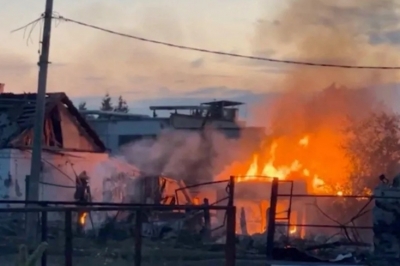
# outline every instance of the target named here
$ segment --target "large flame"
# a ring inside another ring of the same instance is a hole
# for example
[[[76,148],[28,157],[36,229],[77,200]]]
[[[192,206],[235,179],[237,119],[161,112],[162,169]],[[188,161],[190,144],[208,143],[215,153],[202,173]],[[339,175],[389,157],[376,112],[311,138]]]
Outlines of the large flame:
[[[242,182],[255,180],[268,182],[273,178],[277,178],[281,180],[287,179],[291,175],[296,178],[300,178],[306,180],[312,192],[325,193],[335,193],[338,195],[345,195],[343,190],[329,188],[323,178],[319,176],[318,170],[311,171],[300,159],[295,158],[288,164],[278,164],[277,159],[278,141],[273,141],[267,150],[267,155],[264,163],[260,161],[261,152],[253,155],[250,165],[247,171],[244,175],[239,175],[237,179],[238,182]],[[306,157],[311,154],[307,151],[310,141],[310,135],[306,135],[298,140],[296,147],[292,147],[292,155],[298,154],[301,156]]]

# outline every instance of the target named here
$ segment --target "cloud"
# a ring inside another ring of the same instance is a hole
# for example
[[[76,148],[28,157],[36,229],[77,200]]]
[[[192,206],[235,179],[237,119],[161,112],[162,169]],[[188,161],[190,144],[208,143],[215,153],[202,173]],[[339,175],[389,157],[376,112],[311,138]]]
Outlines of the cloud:
[[[214,97],[220,98],[218,97],[227,98],[238,98],[242,96],[254,95],[256,94],[252,92],[244,89],[239,89],[224,87],[207,87],[203,88],[199,88],[193,91],[185,93],[181,96],[192,97],[209,97],[216,98]]]
[[[305,0],[293,0],[274,19],[260,18],[255,25],[254,37],[252,39],[252,48],[253,52],[274,50],[274,58],[289,59],[300,61],[322,62],[353,65],[388,66],[395,66],[400,65],[397,48],[390,43],[384,42],[372,45],[370,41],[370,35],[376,31],[387,30],[394,30],[399,24],[396,19],[398,8],[398,1],[393,0],[373,1],[375,0],[355,1]],[[285,74],[277,85],[281,89],[316,90],[325,88],[334,82],[351,87],[366,87],[393,82],[397,80],[399,76],[398,72],[392,71],[339,69],[286,65]]]
[[[6,85],[5,90],[14,90],[9,88],[8,84],[14,84],[16,83],[21,85],[21,91],[27,91],[36,90],[36,83],[31,83],[28,81],[33,81],[36,74],[37,78],[37,67],[34,63],[30,62],[23,57],[10,51],[6,51],[0,55],[0,71],[1,75],[0,79],[0,83],[5,83]]]
[[[199,58],[197,59],[190,62],[190,63],[193,68],[198,68],[204,65],[204,60],[203,58]]]
[[[276,74],[285,73],[279,68],[263,64],[253,66],[248,60],[230,59],[226,57],[172,48],[122,37],[65,22],[54,27],[50,59],[52,63],[49,68],[48,91],[64,91],[69,95],[75,97],[85,97],[100,96],[107,92],[114,95],[124,94],[129,101],[159,96],[159,88],[166,87],[171,91],[184,94],[198,88],[217,87],[237,87],[255,91],[269,90],[273,85]],[[102,1],[89,1],[74,8],[63,8],[61,15],[120,32],[152,39],[184,45],[190,45],[226,51],[233,50],[228,36],[222,45],[206,37],[210,35],[202,20],[185,18],[177,9],[179,6],[167,4],[150,4],[131,3],[135,7],[128,10],[123,5],[106,3]],[[16,92],[35,91],[37,82],[36,55],[27,61],[29,66],[16,72],[23,80],[6,75],[6,85]],[[6,61],[17,62],[16,57]],[[245,46],[246,40],[239,46]]]
[[[168,88],[168,93],[184,95],[199,93],[198,88],[242,88],[257,93],[285,89],[293,85],[323,88],[335,81],[360,86],[367,84],[394,82],[398,75],[392,72],[338,70],[303,67],[299,68],[289,65],[197,53],[138,41],[74,25],[73,30],[69,31],[70,23],[61,23],[54,31],[68,39],[78,40],[75,44],[52,47],[48,87],[49,91],[63,91],[74,97],[91,97],[95,95],[99,97],[107,92],[116,96],[123,93],[132,102],[145,98],[165,97],[165,91],[159,88]],[[295,0],[275,18],[271,18],[269,9],[254,25],[254,33],[251,39],[251,52],[237,49],[227,40],[226,47],[210,47],[230,52],[277,58],[352,64],[383,65],[398,65],[397,49],[392,45],[397,37],[397,25],[394,14],[398,7],[389,0],[376,1],[370,0],[360,2],[317,0]],[[187,30],[188,21],[181,18],[172,5],[138,5],[131,14],[135,19],[119,26],[115,20],[104,20],[105,17],[115,17],[124,12],[123,6],[106,4],[98,2],[62,15],[81,18],[85,21],[121,32],[184,45],[188,45],[192,31]],[[13,85],[13,91],[36,91],[37,77],[37,67],[35,61],[28,61],[17,55],[7,55],[9,59],[3,60],[10,71],[4,74],[5,83]],[[190,21],[190,28],[196,28],[196,36],[206,36],[206,30],[199,21]],[[206,39],[200,44],[208,48]]]
[[[371,44],[376,45],[387,43],[395,45],[400,45],[400,29],[396,29],[398,30],[385,31],[381,32],[373,32],[369,34],[369,39]]]
[[[131,113],[152,115],[152,113],[149,109],[149,106],[164,105],[198,105],[203,102],[207,102],[215,100],[228,100],[233,101],[242,102],[246,105],[240,108],[240,116],[248,118],[249,123],[253,123],[250,116],[248,116],[248,112],[252,107],[252,105],[258,103],[261,99],[264,104],[270,102],[277,97],[280,93],[255,93],[245,89],[222,87],[209,87],[205,88],[201,88],[185,93],[175,92],[167,88],[158,88],[158,96],[149,97],[143,93],[141,99],[137,100],[130,100],[128,103]],[[100,105],[102,97],[97,96],[95,97],[72,97],[74,104],[77,105],[82,102],[86,102],[89,109],[98,109]],[[117,96],[115,96],[113,100],[116,100]],[[168,112],[163,114],[168,116]],[[127,95],[123,94],[124,98]]]

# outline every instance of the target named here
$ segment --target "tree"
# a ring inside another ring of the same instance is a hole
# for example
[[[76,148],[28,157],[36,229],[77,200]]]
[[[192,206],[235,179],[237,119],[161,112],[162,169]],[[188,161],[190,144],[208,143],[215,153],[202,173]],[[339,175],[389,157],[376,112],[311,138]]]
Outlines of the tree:
[[[343,185],[344,189],[354,195],[370,195],[379,182],[379,176],[384,173],[390,180],[399,172],[400,152],[400,117],[396,114],[382,110],[377,112],[366,113],[362,118],[356,119],[349,119],[343,132],[345,137],[342,143],[342,147],[349,162],[347,174],[347,182]],[[327,213],[338,218],[334,219],[345,225],[360,226],[370,226],[371,217],[372,213],[363,211],[369,202],[367,199],[338,197],[333,200],[331,199],[325,201],[321,200],[317,201],[322,205],[329,206],[329,211],[321,214],[327,218]],[[343,229],[348,237],[355,241],[366,241],[365,237],[356,230]],[[317,207],[321,213],[321,208]]]
[[[87,102],[81,102],[80,104],[79,102],[78,109],[80,111],[85,111],[87,110],[86,103]],[[87,114],[81,114],[84,118],[89,119],[93,119],[94,117],[93,115]]]
[[[373,189],[377,182],[379,175],[384,174],[390,178],[397,174],[399,170],[400,154],[400,116],[396,114],[385,112],[373,113],[367,117],[357,122],[351,123],[345,132],[348,137],[345,143],[344,148],[351,163],[350,176],[352,188],[356,191],[360,192],[366,188]]]
[[[119,96],[117,105],[114,109],[114,112],[127,113],[129,112],[129,108],[126,101],[124,100],[122,96]]]
[[[114,110],[111,97],[110,96],[107,92],[102,100],[100,108],[101,111],[109,111],[109,112]]]
[[[80,104],[79,102],[78,109],[78,110],[83,111],[87,110],[86,103],[87,102],[81,102]]]

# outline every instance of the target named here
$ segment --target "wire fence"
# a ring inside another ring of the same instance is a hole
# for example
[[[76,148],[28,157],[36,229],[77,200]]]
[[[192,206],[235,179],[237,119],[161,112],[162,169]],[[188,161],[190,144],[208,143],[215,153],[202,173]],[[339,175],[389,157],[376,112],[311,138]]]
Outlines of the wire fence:
[[[41,266],[61,265],[72,266],[87,264],[150,265],[186,265],[188,260],[220,259],[219,264],[234,266],[237,258],[247,258],[248,252],[236,254],[238,246],[240,251],[247,238],[239,234],[242,222],[233,203],[240,204],[240,197],[244,196],[243,189],[247,187],[254,189],[253,184],[240,183],[236,184],[231,176],[227,189],[228,197],[222,198],[229,202],[225,205],[213,204],[185,205],[110,203],[101,202],[95,203],[85,203],[58,201],[22,201],[0,200],[0,254],[5,262],[14,260],[20,245],[27,244],[30,249],[36,248],[25,237],[24,218],[27,213],[37,213],[37,237],[50,245],[41,258]],[[270,196],[266,219],[265,234],[259,235],[263,240],[257,240],[254,235],[252,240],[264,243],[257,256],[259,260],[280,260],[277,249],[288,251],[292,247],[311,252],[341,247],[347,252],[355,247],[366,249],[371,247],[373,240],[372,209],[376,199],[382,198],[389,199],[393,197],[379,197],[368,195],[329,195],[295,194],[292,187],[289,192],[282,190],[277,179],[267,183],[271,192],[262,188],[264,197]],[[219,242],[210,238],[212,231],[210,226],[211,216],[221,216],[215,212],[223,212],[224,222],[219,228],[224,231],[225,241]],[[249,197],[255,198],[254,190]],[[285,184],[294,184],[285,180]]]
[[[41,257],[41,266],[62,265],[69,266],[98,264],[127,265],[158,265],[162,262],[168,261],[175,265],[181,265],[185,259],[198,259],[210,255],[221,260],[226,265],[234,265],[235,255],[235,220],[236,208],[231,205],[224,206],[210,205],[164,205],[93,203],[87,203],[83,206],[76,206],[77,202],[40,202],[18,201],[0,201],[0,204],[7,204],[12,207],[0,207],[0,215],[2,222],[0,227],[1,231],[0,236],[3,244],[0,250],[2,261],[11,261],[15,260],[21,245],[27,245],[31,251],[38,247],[26,239],[24,227],[24,216],[28,213],[37,213],[38,222],[36,230],[37,238],[42,242],[48,243],[48,247]],[[226,240],[219,250],[212,252],[195,248],[188,243],[205,243],[204,239],[207,238],[207,230],[202,229],[199,234],[189,234],[195,225],[196,213],[203,219],[211,211],[222,211],[226,212],[227,221],[225,226]],[[169,223],[153,222],[149,221],[150,213],[160,216],[170,216]],[[183,216],[188,217],[193,217],[182,224]],[[175,235],[169,239],[167,235],[174,231]],[[198,236],[199,241],[193,241]],[[34,241],[37,245],[40,241]],[[180,233],[176,234],[178,228]]]
[[[299,248],[306,251],[322,250],[332,248],[343,247],[343,251],[349,252],[355,249],[370,249],[373,245],[373,222],[372,209],[375,204],[375,200],[380,198],[391,199],[392,197],[380,197],[368,195],[326,195],[304,194],[295,194],[281,191],[279,186],[280,180],[274,179],[271,186],[270,203],[270,208],[268,214],[268,226],[267,233],[269,236],[267,242],[267,256],[272,259],[275,255],[273,250],[278,246]],[[286,211],[279,212],[279,207]],[[392,199],[398,199],[397,196]]]

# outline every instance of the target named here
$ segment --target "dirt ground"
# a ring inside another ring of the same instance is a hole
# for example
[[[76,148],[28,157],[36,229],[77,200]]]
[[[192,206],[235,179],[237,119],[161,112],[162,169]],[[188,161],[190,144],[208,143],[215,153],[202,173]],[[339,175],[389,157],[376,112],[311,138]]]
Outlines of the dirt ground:
[[[225,259],[208,259],[206,260],[188,261],[178,260],[152,260],[146,260],[142,261],[142,266],[202,266],[206,265],[225,266]],[[113,259],[95,258],[85,257],[73,258],[73,266],[103,265],[122,266],[133,266],[133,260]],[[59,266],[64,265],[64,258],[61,256],[50,256],[48,259],[48,266]],[[236,266],[247,266],[252,265],[256,266],[260,265],[265,266],[265,261],[243,260],[237,260]],[[0,256],[1,264],[3,266],[15,266],[15,256]]]
[[[144,241],[142,248],[142,266],[198,266],[203,266],[205,263],[209,265],[225,265],[225,263],[223,247],[217,247],[221,250],[208,250],[204,247],[200,248],[187,247],[183,248],[177,248],[171,243],[154,242]],[[74,245],[73,265],[78,266],[99,265],[132,266],[134,261],[134,243],[132,240],[128,241],[110,241],[105,244],[98,244],[86,239],[74,239]],[[63,241],[50,241],[48,251],[48,266],[57,266],[64,265],[64,245]],[[15,265],[16,253],[12,254],[0,256],[1,266]],[[237,266],[260,265],[265,265],[265,260],[253,261],[244,261],[238,260]]]

